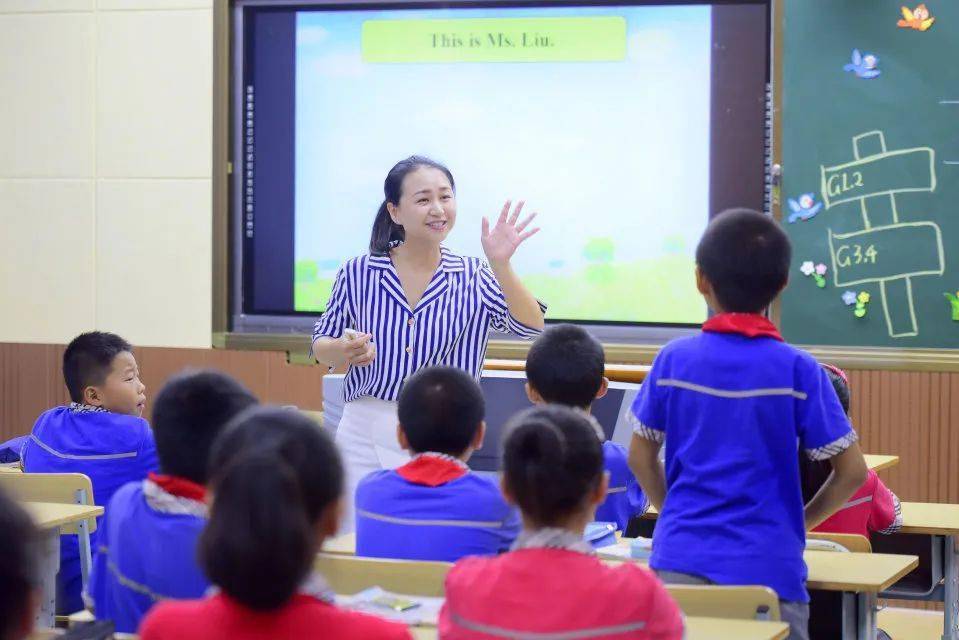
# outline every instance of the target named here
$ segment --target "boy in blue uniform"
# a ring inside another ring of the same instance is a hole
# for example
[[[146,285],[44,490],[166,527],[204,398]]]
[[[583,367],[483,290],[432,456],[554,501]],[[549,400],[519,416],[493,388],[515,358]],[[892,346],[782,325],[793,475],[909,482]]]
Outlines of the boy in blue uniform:
[[[578,325],[561,324],[547,329],[533,344],[526,359],[527,395],[534,404],[546,402],[566,405],[589,413],[592,402],[606,395],[609,380],[604,376],[605,358],[602,344]],[[630,519],[644,513],[648,503],[628,465],[626,448],[611,441],[603,441],[604,467],[609,476],[609,486],[606,500],[596,509],[595,520],[616,523],[618,530],[624,531]],[[605,440],[601,427],[595,424],[599,437]]]
[[[769,586],[779,595],[783,620],[790,623],[792,640],[808,638],[808,598],[804,557],[805,530],[812,529],[841,507],[866,478],[867,469],[853,431],[825,372],[810,355],[785,343],[774,325],[761,314],[787,284],[792,247],[776,221],[753,210],[737,209],[721,213],[709,225],[697,248],[696,285],[715,315],[704,324],[702,334],[669,342],[659,353],[631,409],[634,428],[629,461],[651,503],[660,511],[650,564],[666,583],[708,583]],[[797,445],[812,459],[831,459],[834,473],[804,510],[798,466]],[[656,458],[664,438],[666,443],[665,470]]]
[[[101,332],[90,332],[78,336],[66,348],[63,358],[63,375],[72,403],[68,406],[48,410],[39,417],[22,451],[22,466],[26,473],[83,473],[92,480],[94,504],[105,506],[119,487],[128,482],[145,478],[147,473],[158,468],[153,437],[147,422],[141,417],[146,399],[131,345],[117,335]],[[61,559],[57,582],[57,613],[68,614],[82,609],[80,559],[76,535],[61,536]],[[95,550],[98,530],[91,533],[91,545]]]
[[[204,596],[209,584],[196,561],[196,542],[206,522],[205,485],[208,479],[207,464],[213,441],[232,418],[257,402],[251,393],[230,377],[215,371],[202,371],[182,374],[170,380],[157,396],[153,413],[153,426],[162,474],[152,473],[144,481],[128,483],[116,492],[107,508],[101,524],[98,549],[90,582],[89,595],[97,618],[113,620],[118,632],[135,633],[144,614],[160,599],[195,599]]]
[[[467,555],[492,555],[508,550],[521,528],[517,510],[507,505],[497,485],[490,479],[471,473],[466,463],[473,450],[483,445],[485,403],[479,386],[469,374],[454,367],[426,367],[407,379],[399,395],[397,436],[402,447],[414,455],[410,462],[396,469],[374,472],[360,482],[356,495],[356,551],[359,556],[453,562]]]

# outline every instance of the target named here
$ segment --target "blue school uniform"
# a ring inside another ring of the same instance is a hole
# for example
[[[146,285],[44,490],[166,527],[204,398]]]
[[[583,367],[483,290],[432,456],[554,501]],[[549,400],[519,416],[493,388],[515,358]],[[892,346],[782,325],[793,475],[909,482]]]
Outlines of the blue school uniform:
[[[207,519],[207,507],[202,498],[204,488],[185,480],[152,474],[148,480],[126,484],[112,498],[102,521],[88,592],[97,618],[113,620],[118,632],[136,633],[141,620],[156,602],[165,599],[199,599],[210,585],[196,562],[196,545]],[[175,486],[184,484],[193,488],[194,495],[175,491]]]
[[[703,333],[671,342],[659,353],[632,407],[635,435],[658,442],[666,441],[666,498],[657,524],[650,564],[654,569],[698,575],[720,584],[765,585],[776,591],[781,600],[807,602],[806,567],[803,558],[805,535],[803,506],[798,469],[797,442],[812,459],[825,459],[839,454],[857,440],[823,368],[808,354],[785,343],[769,320],[753,314],[722,314],[705,323]]]
[[[0,444],[0,463],[12,463],[20,461],[22,450],[30,436],[19,436]]]
[[[399,469],[374,472],[361,480],[356,493],[356,551],[358,556],[454,562],[464,556],[477,555],[492,555],[507,551],[521,530],[518,511],[506,504],[497,485],[491,480],[472,473],[464,463],[453,457],[435,453],[422,453]]]
[[[22,452],[22,464],[26,473],[83,473],[92,480],[94,504],[106,506],[119,487],[129,482],[144,479],[149,472],[157,469],[157,458],[152,433],[146,421],[138,417],[113,413],[99,408],[74,403],[69,406],[51,409],[39,417]],[[82,609],[80,560],[76,534],[61,536],[60,569],[57,580],[57,613],[71,613]],[[98,531],[91,532],[91,548],[96,549]]]
[[[647,510],[648,502],[628,464],[627,452],[624,447],[611,441],[605,441],[603,445],[604,463],[605,469],[609,476],[609,486],[606,500],[596,509],[595,520],[616,523],[618,531],[624,531],[630,519],[643,514]]]

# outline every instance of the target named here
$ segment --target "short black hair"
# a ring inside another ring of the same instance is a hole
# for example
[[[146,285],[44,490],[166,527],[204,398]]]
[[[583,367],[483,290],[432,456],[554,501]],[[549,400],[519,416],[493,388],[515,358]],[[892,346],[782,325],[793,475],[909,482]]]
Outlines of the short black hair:
[[[31,593],[39,584],[40,538],[29,516],[20,506],[0,490],[0,547],[3,551],[3,579],[0,579],[0,638],[9,638],[16,627],[28,613],[25,609],[29,606]]]
[[[161,469],[164,473],[184,478],[200,484],[206,484],[210,450],[217,435],[241,411],[257,403],[257,399],[235,379],[217,370],[186,371],[171,378],[160,391],[154,404],[152,426]]]
[[[468,449],[485,415],[485,402],[479,385],[474,378],[461,369],[447,366],[434,366],[421,369],[405,381],[398,397],[398,417],[400,425],[413,451],[418,452],[430,451],[458,456]]]
[[[250,407],[234,419],[216,440],[211,457],[211,486],[214,496],[207,525],[200,537],[198,545],[200,564],[209,579],[227,595],[250,608],[263,611],[276,609],[288,602],[311,571],[318,544],[316,524],[323,513],[340,498],[343,488],[344,471],[337,449],[331,437],[318,425],[299,411],[266,406]]]
[[[725,312],[760,313],[772,302],[787,283],[792,250],[788,236],[774,219],[754,210],[739,208],[723,211],[710,222],[697,247],[696,262],[701,272],[712,286],[717,300]]]
[[[113,361],[118,354],[125,352],[132,352],[132,346],[120,336],[106,332],[94,331],[79,335],[70,342],[63,355],[63,371],[64,381],[73,402],[80,403],[84,401],[83,392],[86,387],[102,384],[111,371]]]
[[[586,413],[558,405],[541,405],[523,411],[510,420],[506,427],[503,449],[503,474],[505,486],[526,518],[539,527],[559,526],[579,510],[601,481],[604,473],[604,460],[601,442]]]
[[[602,385],[605,368],[605,354],[599,341],[582,328],[571,324],[560,324],[547,329],[536,339],[528,353],[525,367],[527,379],[531,387],[547,402],[583,408],[588,408],[594,400]]]

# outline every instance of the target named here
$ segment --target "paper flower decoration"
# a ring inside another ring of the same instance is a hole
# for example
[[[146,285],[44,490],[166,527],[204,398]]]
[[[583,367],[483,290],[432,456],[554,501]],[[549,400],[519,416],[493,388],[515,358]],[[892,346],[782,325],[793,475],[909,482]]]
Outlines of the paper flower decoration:
[[[827,267],[825,264],[821,263],[815,266],[815,273],[821,276],[825,275],[827,271]]]
[[[800,270],[804,275],[809,276],[813,274],[815,270],[814,262],[810,261],[804,261],[800,267]]]
[[[857,300],[857,296],[856,292],[852,291],[846,291],[842,296],[842,300],[846,306],[850,306],[856,304]]]
[[[863,304],[866,304],[870,302],[871,297],[869,293],[865,291],[860,292],[857,298],[858,301]]]

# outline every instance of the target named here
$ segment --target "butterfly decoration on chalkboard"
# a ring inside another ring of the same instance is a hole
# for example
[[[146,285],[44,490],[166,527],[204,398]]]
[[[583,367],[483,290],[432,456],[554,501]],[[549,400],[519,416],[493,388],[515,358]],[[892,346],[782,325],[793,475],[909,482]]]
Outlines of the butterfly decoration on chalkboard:
[[[851,56],[851,62],[844,65],[843,70],[854,72],[856,76],[865,79],[872,79],[878,77],[881,72],[878,68],[879,59],[876,55],[869,53],[863,55],[858,49],[854,49]]]
[[[897,27],[925,31],[931,27],[935,20],[930,14],[928,9],[925,4],[919,4],[915,9],[910,11],[908,7],[902,5],[901,10],[903,18],[898,21]]]
[[[788,199],[788,205],[793,213],[788,216],[788,223],[793,223],[799,220],[808,220],[816,216],[822,208],[822,203],[817,203],[812,192],[801,195],[798,199]]]

